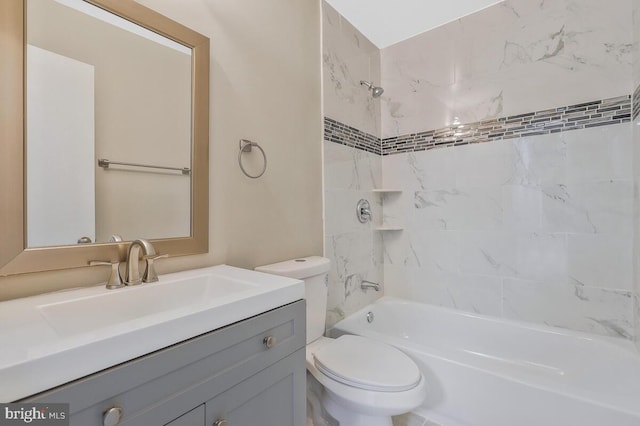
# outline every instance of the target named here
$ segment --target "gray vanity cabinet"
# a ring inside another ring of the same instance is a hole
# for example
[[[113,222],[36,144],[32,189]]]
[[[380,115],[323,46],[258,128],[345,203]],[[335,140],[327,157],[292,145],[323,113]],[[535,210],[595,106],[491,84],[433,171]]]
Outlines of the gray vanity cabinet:
[[[295,382],[306,375],[306,366],[295,361],[299,357],[304,358],[305,348],[281,360],[269,368],[264,370],[216,397],[206,403],[206,425],[214,425],[218,422],[225,420],[229,426],[236,425],[255,426],[293,426],[305,424],[306,412],[306,390],[298,387]]]
[[[216,425],[239,426],[304,426],[306,421],[305,408],[306,377],[305,354],[305,301],[298,301],[141,357],[18,402],[70,403],[71,425],[84,426],[103,426],[103,417],[109,409],[122,414],[118,425],[161,426],[207,426]]]

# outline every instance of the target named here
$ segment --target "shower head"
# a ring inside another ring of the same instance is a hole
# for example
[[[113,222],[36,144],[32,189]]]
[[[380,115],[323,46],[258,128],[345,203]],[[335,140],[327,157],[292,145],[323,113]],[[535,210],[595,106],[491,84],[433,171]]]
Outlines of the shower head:
[[[382,95],[384,91],[384,89],[380,87],[375,87],[371,88],[373,98],[376,98]]]
[[[381,96],[384,91],[384,89],[380,87],[374,86],[372,82],[361,80],[360,83],[361,85],[365,86],[372,92],[372,96],[373,98],[377,98]]]

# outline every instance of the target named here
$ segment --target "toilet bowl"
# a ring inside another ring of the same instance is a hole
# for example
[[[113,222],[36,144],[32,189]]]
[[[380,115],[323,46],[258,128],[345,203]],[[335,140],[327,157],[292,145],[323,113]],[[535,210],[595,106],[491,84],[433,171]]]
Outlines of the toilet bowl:
[[[358,336],[345,335],[335,339],[322,337],[307,345],[306,354],[307,369],[312,375],[325,389],[322,402],[328,413],[343,425],[358,426],[391,426],[391,416],[402,414],[414,409],[422,403],[426,395],[425,381],[417,366],[407,355],[388,345]]]
[[[329,259],[313,256],[257,267],[258,271],[300,279],[305,282],[305,297],[307,301],[307,333],[306,362],[307,370],[323,387],[322,406],[341,426],[392,426],[391,417],[411,411],[421,405],[426,396],[425,380],[416,364],[406,354],[387,344],[359,336],[345,335],[335,339],[323,337],[326,309]]]

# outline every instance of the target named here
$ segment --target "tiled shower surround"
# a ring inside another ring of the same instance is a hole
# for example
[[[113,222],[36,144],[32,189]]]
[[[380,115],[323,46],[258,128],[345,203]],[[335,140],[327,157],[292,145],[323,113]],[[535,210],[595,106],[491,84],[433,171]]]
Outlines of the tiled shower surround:
[[[634,264],[634,272],[635,328],[635,340],[636,346],[640,351],[640,242],[640,195],[639,191],[640,185],[640,120],[637,119],[640,115],[640,4],[640,0],[632,0],[633,43],[634,47],[633,54],[632,81],[636,89],[633,96],[633,142],[634,186],[634,220],[633,224],[634,234],[633,254]]]
[[[544,2],[509,0],[382,50],[378,58],[354,28],[335,26],[340,17],[325,5],[325,37],[325,210],[327,255],[345,270],[366,269],[384,275],[385,294],[484,314],[541,323],[629,339],[634,338],[634,230],[634,155],[632,118],[639,110],[631,108],[639,81],[632,79],[633,48],[630,0],[617,0],[614,8],[598,0],[548,0]],[[361,307],[376,295],[358,293],[337,270],[329,287],[341,298],[332,302],[329,324]],[[357,92],[361,71],[370,70],[378,59],[381,68],[380,81],[386,92],[379,98],[381,117],[362,121],[372,113],[371,98],[360,100],[343,94]],[[355,221],[355,204],[360,197],[372,201],[376,221],[404,227],[403,231],[376,231]],[[377,187],[403,190],[381,196],[370,192]],[[360,40],[347,49],[347,40]]]
[[[546,324],[630,339],[633,335],[632,250],[633,191],[631,126],[626,123],[594,128],[442,149],[386,156],[383,163],[384,186],[403,189],[401,196],[386,203],[384,213],[389,222],[404,223],[404,232],[384,234],[385,281],[390,283],[388,294],[479,313]]]
[[[382,235],[373,229],[373,223],[362,224],[357,220],[355,212],[358,200],[364,198],[370,200],[374,214],[374,221],[379,223],[381,219],[381,206],[372,195],[372,190],[381,186],[381,178],[382,156],[355,148],[325,141],[324,146],[325,200],[325,256],[331,259],[332,265],[329,275],[329,288],[327,324],[329,326],[378,298],[381,294],[372,290],[361,290],[360,279],[381,283],[383,279],[383,264]]]
[[[332,326],[335,322],[377,299],[382,294],[371,290],[361,290],[359,279],[382,283],[383,279],[382,248],[382,236],[374,230],[371,223],[362,224],[356,219],[355,208],[359,199],[368,197],[376,213],[373,218],[380,220],[380,207],[371,196],[371,191],[382,185],[382,160],[379,141],[380,103],[369,96],[369,92],[360,84],[360,80],[380,82],[380,51],[349,23],[328,5],[323,4],[323,58],[324,112],[327,117],[337,117],[339,121],[325,119],[324,170],[325,236],[325,256],[331,260],[331,268],[329,273],[327,326]]]
[[[506,0],[495,5],[381,50],[381,84],[384,88],[380,137],[384,139],[446,127],[456,122],[474,123],[562,106],[573,105],[632,93],[635,87],[632,80],[633,45],[631,12],[633,0],[615,0],[609,3],[598,0]]]
[[[387,195],[384,205],[384,221],[404,225],[404,231],[373,234],[370,227],[358,238],[361,225],[352,217],[349,235],[341,238],[348,242],[338,261],[345,264],[370,258],[372,239],[383,238],[385,294],[486,314],[536,322],[601,334],[629,338],[633,336],[632,228],[633,196],[631,126],[627,123],[585,129],[428,151],[422,151],[386,156],[383,162],[384,187],[404,190],[401,195]],[[337,143],[325,142],[325,169],[334,188],[344,180],[355,182],[360,174],[371,176],[372,153],[351,151],[360,135]],[[338,207],[335,213],[327,212],[327,223],[339,222],[338,212],[349,211],[358,198],[370,198],[375,183],[370,180],[357,194],[338,193],[346,200],[328,189],[327,205]],[[327,240],[329,250],[336,251],[335,238]],[[333,120],[325,120],[333,129],[337,126]]]

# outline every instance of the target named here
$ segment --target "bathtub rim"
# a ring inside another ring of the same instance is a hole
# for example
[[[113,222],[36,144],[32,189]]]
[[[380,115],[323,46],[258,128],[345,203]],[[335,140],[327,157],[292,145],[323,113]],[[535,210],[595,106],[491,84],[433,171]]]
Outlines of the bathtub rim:
[[[460,310],[453,308],[414,301],[392,296],[382,296],[366,306],[340,320],[326,330],[325,336],[330,337],[333,329],[338,329],[340,324],[369,311],[371,306],[387,302],[391,302],[406,305],[415,305],[426,306],[430,309],[455,315],[478,319],[491,323],[512,324],[524,329],[537,331],[556,335],[576,337],[583,340],[594,341],[599,341],[626,350],[640,358],[640,349],[633,340],[620,337],[616,337],[597,334],[555,326],[546,325],[528,321],[501,317]]]
[[[423,303],[390,296],[384,296],[339,321],[327,330],[327,336],[334,338],[342,334],[351,334],[349,325],[355,323],[357,317],[364,318],[366,314],[373,306],[387,302],[404,305],[423,305],[438,311],[474,319],[478,319],[495,323],[508,323],[529,330],[539,331],[556,335],[574,337],[592,342],[597,342],[607,345],[611,345],[628,353],[640,360],[640,353],[633,341],[615,337],[605,336],[540,324],[462,311],[456,309]],[[432,353],[422,349],[420,344],[391,335],[386,339],[378,339],[401,349],[413,351],[417,354],[442,360],[465,368],[469,368],[526,386],[567,397],[608,409],[620,412],[640,419],[640,407],[634,411],[626,405],[616,405],[608,401],[602,401],[588,395],[581,395],[577,392],[571,392],[565,389],[548,385],[543,383],[526,381],[516,376],[480,366],[449,358],[438,353]],[[381,332],[374,331],[375,336],[384,336]],[[349,324],[346,329],[339,326],[342,324]],[[366,337],[377,338],[370,335]]]

